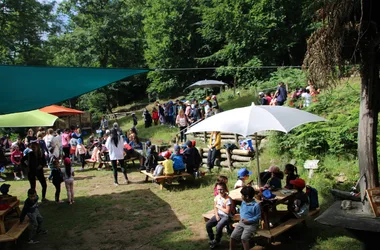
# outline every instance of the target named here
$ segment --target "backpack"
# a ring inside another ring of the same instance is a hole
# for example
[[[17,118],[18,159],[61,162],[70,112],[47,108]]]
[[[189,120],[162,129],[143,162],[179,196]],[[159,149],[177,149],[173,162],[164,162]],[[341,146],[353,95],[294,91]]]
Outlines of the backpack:
[[[308,195],[309,201],[309,210],[314,210],[318,208],[319,206],[318,195],[318,191],[314,188],[308,185],[306,187],[306,194]]]

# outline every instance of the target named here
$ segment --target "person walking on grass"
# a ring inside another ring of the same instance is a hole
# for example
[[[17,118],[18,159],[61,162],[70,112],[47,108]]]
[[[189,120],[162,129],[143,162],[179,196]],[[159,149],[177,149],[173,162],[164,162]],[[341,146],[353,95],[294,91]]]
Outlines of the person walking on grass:
[[[51,173],[52,181],[52,182],[56,189],[55,196],[55,202],[57,203],[61,203],[64,202],[60,200],[61,184],[63,181],[63,175],[60,168],[60,163],[58,158],[53,155],[50,158],[50,165],[52,165]]]
[[[46,198],[47,185],[43,169],[47,164],[46,163],[46,159],[43,153],[37,140],[35,140],[30,142],[31,146],[31,151],[28,152],[23,158],[23,162],[27,163],[28,169],[29,169],[28,174],[28,181],[29,179],[31,189],[35,190],[36,188],[36,178],[38,179],[42,187],[42,201],[48,201]]]
[[[122,172],[125,178],[125,184],[128,184],[128,179],[126,171],[124,164],[124,144],[122,136],[118,132],[118,125],[116,124],[117,126],[112,129],[110,135],[107,139],[105,145],[109,152],[109,156],[110,158],[113,170],[114,178],[114,182],[115,186],[119,186],[118,181],[117,163],[118,161],[121,167],[122,171]]]
[[[65,184],[67,192],[68,202],[71,206],[74,202],[74,192],[73,188],[74,184],[74,169],[72,166],[70,158],[65,158],[64,161],[64,168],[62,169],[61,170],[63,174],[63,177]]]
[[[42,226],[43,218],[40,213],[38,207],[38,196],[35,190],[36,189],[29,189],[27,194],[28,196],[24,203],[24,206],[21,213],[19,223],[21,224],[24,222],[25,216],[28,216],[30,225],[29,230],[29,239],[28,243],[31,244],[40,243],[35,238],[37,234],[46,234],[47,230],[42,229]]]

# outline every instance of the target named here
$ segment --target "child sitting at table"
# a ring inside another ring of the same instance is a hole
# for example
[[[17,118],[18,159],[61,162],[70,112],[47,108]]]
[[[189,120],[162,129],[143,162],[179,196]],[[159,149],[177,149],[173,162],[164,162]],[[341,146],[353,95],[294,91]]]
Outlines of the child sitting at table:
[[[211,249],[215,248],[219,244],[221,240],[223,228],[229,223],[230,217],[230,213],[232,201],[230,197],[228,196],[227,192],[227,188],[225,183],[222,182],[217,184],[218,195],[214,199],[214,211],[215,215],[206,223],[206,229],[208,234],[209,240],[209,244]],[[213,227],[216,227],[216,237],[213,231]]]
[[[300,178],[295,179],[297,180],[291,180],[289,183],[293,185],[296,190],[297,188],[297,193],[294,194],[294,198],[292,202],[290,201],[289,200],[288,207],[288,213],[283,217],[281,219],[282,222],[289,220],[287,219],[295,218],[299,218],[307,216],[309,211],[309,200],[308,195],[302,190],[304,189],[306,185],[304,180]]]
[[[169,151],[167,151],[164,155],[165,160],[162,163],[163,168],[164,166],[163,173],[166,176],[174,175],[173,162],[170,158],[171,156],[171,152]]]
[[[298,178],[299,177],[297,171],[297,167],[291,164],[287,164],[286,163],[284,172],[287,176],[286,177],[286,184],[285,188],[290,189],[294,189],[294,186],[291,184],[290,183],[291,180],[294,180]]]
[[[232,233],[230,241],[230,249],[237,249],[236,244],[241,240],[244,250],[250,249],[250,239],[257,229],[259,224],[259,221],[261,217],[261,213],[260,204],[256,202],[254,197],[257,193],[252,186],[246,186],[241,189],[242,199],[242,203],[240,209],[240,220],[238,224]]]
[[[222,182],[226,184],[227,186],[228,181],[228,177],[223,175],[219,175],[221,176],[218,176],[217,181],[215,184],[214,189],[214,196],[217,196],[218,194],[217,185]],[[227,188],[226,191],[228,194],[229,192],[229,191],[227,187],[225,188]]]
[[[171,155],[171,159],[173,162],[173,167],[174,171],[176,174],[180,174],[185,171],[185,165],[184,163],[182,154],[180,154],[180,147],[177,145],[175,145],[174,148],[174,154]]]
[[[145,167],[147,172],[153,172],[158,163],[158,155],[156,151],[155,152],[155,147],[154,145],[150,145],[147,149],[146,156]]]
[[[173,175],[174,173],[173,165],[173,161],[170,159],[171,153],[170,151],[166,151],[166,152],[163,156],[165,160],[160,162],[159,161],[159,165],[157,165],[153,175],[155,176],[166,175],[166,176]]]
[[[263,188],[273,190],[280,189],[282,188],[281,179],[283,179],[283,173],[284,172],[280,171],[279,167],[275,166],[271,166],[268,171],[270,174],[271,172],[271,177],[269,178]]]
[[[252,181],[246,184],[245,185],[246,179],[247,181],[249,177],[252,173],[253,172],[249,171],[245,168],[240,168],[238,172],[238,179],[234,186],[234,190],[235,189],[246,186],[247,185],[251,185]]]

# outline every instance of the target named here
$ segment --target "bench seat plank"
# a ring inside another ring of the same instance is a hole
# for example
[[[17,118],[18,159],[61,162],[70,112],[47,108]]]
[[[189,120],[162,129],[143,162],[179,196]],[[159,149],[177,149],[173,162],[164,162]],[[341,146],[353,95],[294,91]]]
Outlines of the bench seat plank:
[[[156,181],[160,184],[160,188],[161,190],[163,189],[163,185],[165,181],[165,180],[178,178],[181,177],[188,177],[192,176],[192,175],[186,172],[183,173],[179,175],[167,175],[155,176],[151,173],[146,171],[147,170],[142,170],[139,172],[145,175],[146,175],[146,180],[144,181],[148,181],[148,178],[152,178],[151,179]]]
[[[7,242],[14,241],[14,238],[9,236],[6,234],[0,234],[0,243],[5,242]]]
[[[167,175],[155,176],[151,173],[150,172],[146,172],[146,170],[143,170],[140,172],[151,178],[152,179],[156,180],[165,179],[171,179],[181,177],[188,177],[192,175],[186,172],[183,173],[179,175]]]
[[[17,240],[21,235],[28,227],[29,226],[29,222],[26,217],[25,220],[21,225],[18,221],[12,226],[12,228],[6,232],[6,236],[7,235],[15,240]]]
[[[320,209],[318,208],[309,212],[307,217],[300,218],[296,218],[290,219],[287,221],[269,230],[267,229],[259,229],[255,232],[259,235],[264,237],[269,238],[275,237],[288,230],[298,224],[304,221],[305,221],[306,218],[309,217],[313,216],[319,213]]]

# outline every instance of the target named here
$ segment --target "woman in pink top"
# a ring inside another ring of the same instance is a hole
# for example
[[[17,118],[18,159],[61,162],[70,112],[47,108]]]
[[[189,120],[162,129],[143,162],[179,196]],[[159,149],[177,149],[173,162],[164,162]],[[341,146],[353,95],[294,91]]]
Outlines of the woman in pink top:
[[[186,141],[186,136],[185,131],[186,133],[186,128],[188,125],[187,117],[186,117],[183,109],[180,109],[176,119],[176,123],[179,127],[180,133],[180,142],[182,142]]]
[[[61,137],[62,139],[62,149],[65,156],[64,158],[70,157],[70,143],[69,145],[70,137],[70,130],[66,128],[64,131],[64,132]]]

